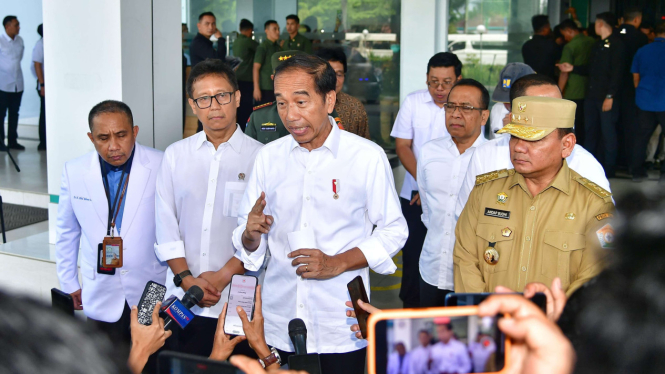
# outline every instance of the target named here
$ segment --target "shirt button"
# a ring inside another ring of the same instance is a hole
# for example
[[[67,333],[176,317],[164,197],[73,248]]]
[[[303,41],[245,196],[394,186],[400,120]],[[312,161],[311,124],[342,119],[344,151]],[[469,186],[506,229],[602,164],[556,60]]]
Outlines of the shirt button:
[[[306,200],[309,201],[310,199],[309,195],[308,197],[307,195]]]
[[[306,223],[304,223],[303,226],[306,227],[309,225]]]
[[[567,244],[563,244],[563,248],[565,249],[568,248]]]
[[[212,203],[208,203],[207,206],[210,207],[212,206]]]
[[[448,213],[447,216],[450,216],[450,213]]]
[[[527,269],[527,268],[523,266],[521,269],[523,270],[521,271],[526,271]]]
[[[127,275],[125,274],[129,271],[125,270],[121,270],[121,275]]]
[[[528,236],[524,239],[527,241],[530,241],[530,236]]]
[[[312,174],[312,173],[311,169],[309,172],[308,170],[308,174]]]
[[[448,195],[451,197],[454,195],[452,194]]]
[[[449,235],[449,232],[446,232],[446,235]]]
[[[215,181],[214,177],[212,180],[211,178],[211,182],[214,183]]]
[[[207,228],[204,228],[204,231],[207,231]]]
[[[532,211],[536,209],[535,206],[531,206],[530,209]]]
[[[299,306],[301,309],[304,308],[304,305],[301,303]]]
[[[204,256],[205,258],[206,254],[205,252],[201,254],[203,255],[201,256]]]

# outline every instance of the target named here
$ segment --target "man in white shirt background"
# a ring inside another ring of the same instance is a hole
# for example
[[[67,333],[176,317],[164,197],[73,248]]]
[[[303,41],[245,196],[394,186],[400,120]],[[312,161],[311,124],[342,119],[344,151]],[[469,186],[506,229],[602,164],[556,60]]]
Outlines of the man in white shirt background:
[[[427,231],[421,220],[422,211],[415,177],[417,173],[417,160],[422,146],[428,141],[448,134],[445,125],[445,111],[443,107],[447,100],[450,89],[461,78],[462,64],[455,54],[448,52],[442,52],[434,55],[427,64],[426,84],[429,88],[410,93],[403,102],[398,113],[391,135],[396,141],[396,152],[406,172],[400,195],[400,201],[402,212],[408,224],[409,236],[402,252],[403,272],[401,287],[399,296],[403,303],[405,308],[418,307],[420,303],[419,291],[420,285],[420,278],[418,268],[418,263],[421,251]]]
[[[420,345],[409,352],[409,374],[429,374],[429,364],[431,357],[430,351],[432,338],[428,330],[421,330],[419,333],[418,338]]]
[[[420,307],[444,306],[445,296],[454,290],[453,275],[453,250],[455,243],[455,227],[457,222],[455,212],[459,192],[474,148],[486,142],[480,130],[489,118],[489,91],[479,82],[472,79],[462,79],[456,83],[450,91],[447,103],[444,106],[446,113],[445,125],[450,135],[429,141],[422,147],[417,168],[417,179],[422,205],[422,221],[428,229],[419,262],[421,280],[420,287]]]
[[[431,363],[430,368],[432,373],[442,374],[463,373],[470,373],[472,369],[472,364],[468,350],[466,345],[456,339],[450,319],[446,317],[442,318],[435,318],[434,322],[436,326],[436,329],[439,341],[431,347],[430,351],[431,355]]]
[[[263,297],[266,343],[278,349],[283,363],[294,350],[288,334],[288,321],[300,317],[307,326],[307,351],[320,354],[323,373],[364,374],[367,342],[348,333],[348,328],[355,320],[346,317],[346,301],[350,300],[346,284],[358,276],[362,278],[369,296],[369,268],[380,274],[391,274],[397,269],[391,258],[401,249],[408,235],[408,229],[400,209],[391,169],[384,151],[371,141],[340,129],[329,114],[334,110],[336,81],[335,71],[321,58],[309,55],[295,55],[276,68],[274,79],[278,113],[290,134],[266,145],[259,151],[239,211],[238,227],[234,232],[233,241],[247,270],[257,270],[263,262],[266,250],[270,250],[271,258],[266,270]]]
[[[501,136],[476,148],[471,158],[464,181],[461,187],[456,210],[456,214],[458,218],[462,211],[476,182],[476,176],[482,174],[493,171],[513,168],[509,148],[510,136]],[[513,83],[510,92],[510,100],[523,96],[534,96],[558,98],[563,98],[557,82],[546,76],[538,74],[532,74],[523,77]],[[578,144],[576,144],[570,156],[566,158],[569,167],[609,192],[610,186],[602,166],[588,151]]]
[[[492,107],[490,114],[490,130],[488,139],[493,139],[498,136],[494,133],[509,122],[508,117],[511,109],[510,96],[510,89],[513,83],[522,77],[536,72],[531,67],[523,63],[508,63],[502,70],[500,74],[499,81],[492,95],[492,100],[497,103]]]
[[[218,318],[228,297],[228,285],[233,274],[244,274],[243,263],[234,256],[236,251],[232,242],[232,232],[237,226],[238,204],[243,195],[256,155],[262,144],[245,135],[236,122],[236,112],[240,102],[240,94],[235,74],[221,59],[207,59],[194,66],[187,81],[187,91],[191,108],[203,125],[203,131],[167,147],[157,181],[156,198],[156,240],[155,251],[160,260],[167,261],[170,269],[166,278],[167,296],[176,294],[180,299],[190,287],[197,284],[205,293],[200,305],[191,309],[197,316],[183,331],[177,330],[167,344],[171,350],[208,357],[212,350]],[[256,357],[244,342],[242,353]]]
[[[24,49],[23,39],[19,35],[20,25],[17,17],[11,15],[4,17],[3,22],[4,32],[0,33],[0,147],[0,151],[7,150],[4,141],[5,137],[4,126],[5,115],[8,113],[8,131],[7,136],[8,142],[7,147],[11,149],[21,150],[26,149],[17,142],[18,136],[17,132],[19,111],[24,87],[23,76],[20,64],[23,57]]]
[[[41,101],[39,123],[39,138],[40,142],[37,149],[41,151],[46,151],[45,108],[45,82],[44,59],[43,34],[43,24],[39,24],[37,31],[41,38],[36,43],[32,52],[32,59],[31,70],[37,81],[36,89]]]
[[[404,343],[399,342],[394,345],[395,350],[390,355],[388,359],[387,370],[387,374],[410,374],[409,367],[410,367],[409,362],[410,357],[406,350]]]

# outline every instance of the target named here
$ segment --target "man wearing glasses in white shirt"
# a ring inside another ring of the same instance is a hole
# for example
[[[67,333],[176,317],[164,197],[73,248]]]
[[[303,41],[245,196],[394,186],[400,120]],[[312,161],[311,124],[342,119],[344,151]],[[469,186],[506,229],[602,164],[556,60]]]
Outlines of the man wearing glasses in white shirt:
[[[157,180],[156,195],[156,254],[161,261],[167,261],[169,266],[166,295],[176,295],[180,299],[191,286],[199,286],[204,292],[204,297],[199,305],[191,309],[198,316],[182,331],[176,330],[169,342],[171,350],[206,356],[210,356],[219,315],[228,296],[228,285],[233,274],[244,274],[243,264],[234,256],[236,252],[231,239],[233,230],[237,227],[238,203],[241,199],[257,154],[262,144],[245,135],[236,122],[236,112],[240,102],[240,94],[235,74],[221,59],[207,59],[196,65],[192,70],[186,86],[191,108],[203,125],[203,131],[173,144],[166,149]],[[249,348],[242,353],[252,354]]]
[[[422,211],[417,182],[415,178],[417,174],[417,160],[422,146],[428,141],[448,134],[445,124],[445,114],[444,105],[447,100],[450,89],[461,78],[462,64],[455,54],[448,52],[442,52],[435,55],[428,61],[426,81],[428,89],[419,90],[409,94],[400,107],[391,135],[396,141],[396,152],[406,172],[400,195],[400,203],[403,214],[407,222],[410,235],[402,251],[403,269],[402,283],[399,296],[406,308],[418,307],[420,303],[419,291],[420,285],[420,277],[418,267],[418,263],[427,231],[421,220]]]
[[[323,373],[364,374],[367,342],[348,333],[348,326],[355,321],[347,318],[345,302],[350,300],[346,285],[357,276],[361,276],[369,296],[369,268],[380,274],[391,274],[397,269],[391,258],[401,249],[408,235],[408,229],[401,212],[390,166],[384,151],[371,141],[339,129],[330,115],[335,105],[336,75],[330,65],[317,56],[298,55],[290,58],[276,68],[274,80],[278,112],[290,135],[271,142],[259,151],[239,211],[239,226],[234,232],[233,241],[247,270],[257,270],[263,262],[266,250],[270,249],[271,257],[265,275],[263,302],[266,342],[278,349],[283,363],[294,350],[287,331],[290,319],[301,318],[307,326],[307,350],[320,354]]]
[[[463,182],[474,149],[486,141],[480,130],[489,118],[489,91],[479,82],[472,79],[461,79],[450,91],[448,100],[444,107],[446,114],[446,127],[450,135],[429,141],[422,147],[417,169],[417,179],[423,211],[422,221],[428,229],[419,263],[421,279],[420,294],[420,307],[444,306],[446,294],[454,291],[453,276],[453,251],[455,244],[455,227],[457,222],[455,212],[458,194]]]

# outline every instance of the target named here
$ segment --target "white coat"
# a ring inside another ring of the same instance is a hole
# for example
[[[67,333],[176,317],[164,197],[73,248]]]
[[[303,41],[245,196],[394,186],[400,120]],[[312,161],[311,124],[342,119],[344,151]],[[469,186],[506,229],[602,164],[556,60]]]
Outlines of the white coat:
[[[137,305],[147,282],[151,280],[165,285],[167,265],[157,259],[153,248],[155,241],[155,193],[156,179],[164,152],[136,144],[123,213],[121,236],[123,240],[123,267],[116,269],[115,275],[97,274],[97,250],[106,233],[108,214],[108,204],[102,178],[98,153],[92,152],[65,163],[63,172],[59,200],[56,235],[56,258],[58,277],[63,291],[70,294],[82,288],[82,304],[86,317],[105,322],[116,322],[121,317],[126,300],[131,305]],[[77,268],[80,247],[81,258],[80,266],[83,284],[79,284]]]

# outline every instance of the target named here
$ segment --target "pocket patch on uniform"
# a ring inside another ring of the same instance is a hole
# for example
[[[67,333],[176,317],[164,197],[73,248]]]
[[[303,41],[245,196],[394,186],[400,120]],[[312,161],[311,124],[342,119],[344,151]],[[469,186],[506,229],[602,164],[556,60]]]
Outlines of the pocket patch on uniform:
[[[485,210],[484,215],[487,216],[504,219],[510,219],[510,212],[508,211],[501,210],[489,208],[485,208]]]

